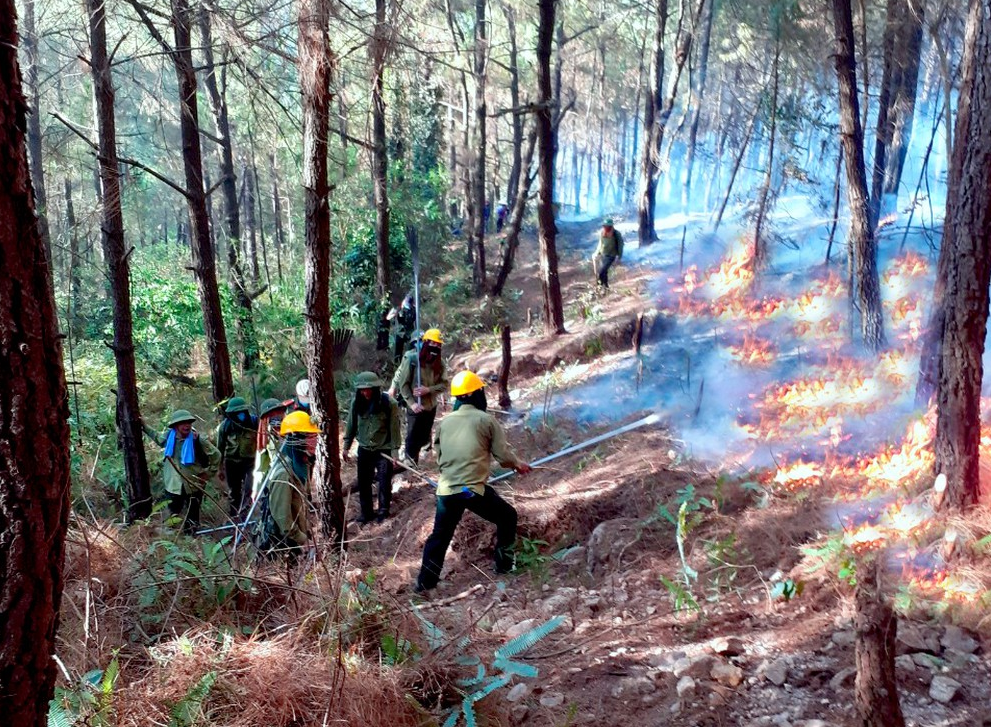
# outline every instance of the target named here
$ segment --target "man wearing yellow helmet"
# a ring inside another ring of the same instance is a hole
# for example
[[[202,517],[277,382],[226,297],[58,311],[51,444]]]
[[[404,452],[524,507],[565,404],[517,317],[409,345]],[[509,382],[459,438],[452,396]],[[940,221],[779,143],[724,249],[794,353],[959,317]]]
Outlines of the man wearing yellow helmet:
[[[441,474],[437,491],[434,527],[425,544],[421,568],[415,588],[418,593],[434,588],[440,578],[447,550],[464,512],[468,510],[497,526],[495,564],[497,573],[507,573],[513,568],[513,548],[516,534],[517,511],[487,484],[491,459],[522,474],[530,472],[530,466],[519,459],[507,442],[502,426],[488,413],[483,381],[472,371],[463,371],[456,375],[451,385],[451,393],[455,398],[454,411],[440,422],[435,440],[435,450]]]
[[[262,514],[261,519],[263,531],[259,550],[265,551],[284,550],[291,556],[295,556],[309,540],[308,505],[307,493],[309,473],[307,452],[309,443],[319,431],[305,411],[296,411],[285,416],[280,426],[280,434],[284,439],[284,446],[275,454],[267,479],[266,491],[262,494]]]
[[[416,349],[410,351],[405,355],[393,380],[393,384],[408,410],[407,419],[407,431],[405,443],[406,456],[418,464],[421,449],[429,443],[436,414],[436,397],[446,390],[448,383],[445,367],[441,356],[442,342],[440,329],[432,328],[423,334]]]

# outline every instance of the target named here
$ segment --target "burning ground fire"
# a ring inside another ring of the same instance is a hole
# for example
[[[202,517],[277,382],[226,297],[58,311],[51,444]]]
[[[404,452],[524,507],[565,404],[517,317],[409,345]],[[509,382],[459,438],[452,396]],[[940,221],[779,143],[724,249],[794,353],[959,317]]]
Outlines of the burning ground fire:
[[[940,556],[919,550],[921,540],[930,533],[940,486],[910,498],[908,491],[931,474],[933,466],[934,413],[909,421],[899,442],[872,445],[873,437],[882,436],[899,415],[909,411],[918,364],[918,343],[930,274],[929,261],[913,252],[892,259],[882,271],[882,296],[890,340],[897,344],[877,359],[866,359],[848,353],[847,285],[837,273],[826,269],[797,293],[788,292],[798,281],[791,277],[775,289],[765,282],[758,288],[752,264],[753,245],[742,241],[717,265],[705,272],[694,266],[672,283],[667,309],[675,317],[715,327],[713,337],[728,352],[729,365],[744,371],[780,374],[769,384],[756,383],[737,408],[736,427],[751,443],[751,452],[761,447],[787,454],[763,480],[772,491],[815,490],[834,497],[844,541],[856,553],[884,548],[897,553],[904,580],[920,590],[953,600],[974,600],[981,590],[950,571]],[[981,442],[991,458],[991,430]]]

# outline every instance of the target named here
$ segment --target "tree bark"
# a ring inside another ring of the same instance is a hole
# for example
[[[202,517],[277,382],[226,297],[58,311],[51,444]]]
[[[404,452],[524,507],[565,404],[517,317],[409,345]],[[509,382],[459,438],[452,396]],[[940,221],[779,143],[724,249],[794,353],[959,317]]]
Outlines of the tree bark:
[[[64,188],[66,212],[66,223],[69,246],[70,311],[70,317],[75,330],[81,320],[80,313],[81,291],[82,282],[80,273],[82,262],[79,249],[79,241],[77,221],[75,215],[72,194],[72,184],[70,179],[67,175],[64,180]]]
[[[540,269],[543,296],[544,326],[546,334],[557,335],[565,333],[562,296],[558,270],[558,258],[556,248],[556,229],[554,210],[554,161],[557,150],[557,128],[552,119],[552,106],[559,108],[561,99],[552,96],[550,60],[551,56],[557,0],[538,0],[539,17],[536,48],[538,92],[538,109],[536,113],[539,188],[538,197],[538,226]]]
[[[345,517],[338,436],[339,414],[335,390],[333,346],[330,327],[329,288],[331,252],[327,144],[329,127],[330,81],[335,61],[331,50],[329,34],[329,0],[300,0],[298,20],[298,59],[303,109],[304,158],[303,179],[305,206],[305,236],[307,368],[312,390],[314,412],[321,432],[318,436],[313,480],[323,499],[323,528],[325,535],[334,539],[341,550],[345,544]]]
[[[514,209],[522,173],[528,173],[528,167],[523,168],[523,146],[524,140],[522,115],[514,113],[511,118],[513,135],[512,150],[512,160],[507,183],[506,202],[510,209]],[[519,108],[521,104],[519,76],[519,54],[516,31],[515,10],[507,3],[503,3],[502,7],[507,23],[507,32],[509,40],[509,49],[510,99],[512,108]]]
[[[23,48],[25,63],[25,78],[29,100],[29,110],[27,134],[27,141],[30,160],[30,172],[34,191],[35,211],[39,219],[39,230],[44,244],[47,257],[51,263],[51,246],[48,216],[47,193],[44,171],[42,146],[43,140],[40,115],[39,58],[38,37],[36,25],[35,8],[36,0],[24,0],[24,17]]]
[[[375,24],[371,40],[372,62],[372,141],[373,145],[372,160],[372,176],[374,203],[376,212],[375,232],[376,244],[376,278],[377,296],[380,301],[389,301],[391,297],[390,264],[390,215],[388,191],[388,155],[386,125],[386,109],[384,97],[384,78],[387,49],[387,0],[375,0]]]
[[[871,220],[864,158],[863,129],[861,124],[857,91],[851,0],[833,0],[833,16],[836,35],[835,62],[838,77],[840,106],[840,133],[847,173],[847,189],[851,220],[850,233],[855,285],[854,299],[859,310],[861,334],[864,345],[870,350],[878,352],[885,346],[879,278],[877,264],[877,245]]]
[[[110,60],[107,50],[105,0],[85,0],[90,34],[91,67],[96,115],[102,195],[102,244],[108,271],[109,289],[112,302],[114,337],[112,345],[116,366],[116,422],[119,442],[123,455],[128,488],[128,517],[131,522],[149,517],[152,511],[151,485],[144,445],[137,384],[130,290],[129,252],[126,246],[121,200],[121,189],[116,142],[115,97]]]
[[[856,670],[855,688],[856,724],[860,727],[904,727],[905,722],[899,705],[895,667],[897,620],[891,606],[884,597],[878,555],[872,554],[858,560],[855,600],[856,611],[854,621],[856,636],[855,648]]]
[[[971,4],[966,33],[953,153],[950,162],[946,219],[938,271],[946,274],[943,294],[934,301],[934,319],[942,322],[942,338],[939,351],[939,374],[937,396],[936,471],[947,475],[946,507],[961,509],[981,500],[979,462],[981,419],[982,360],[986,336],[991,276],[991,69],[991,0],[975,0]]]
[[[498,377],[499,406],[508,410],[511,406],[511,400],[508,385],[512,360],[511,343],[511,327],[508,323],[501,326],[501,365]]]
[[[506,229],[502,261],[495,283],[492,289],[492,295],[501,296],[509,274],[512,271],[519,242],[520,232],[531,185],[533,180],[530,170],[537,138],[537,129],[535,124],[528,134],[524,156],[521,164],[523,172],[519,180],[519,189],[512,193],[515,201]]]
[[[190,24],[191,11],[187,0],[171,0],[175,46],[171,53],[179,88],[181,140],[193,267],[199,289],[214,400],[219,402],[231,396],[234,392],[227,338],[216,275],[216,267],[210,240],[204,183],[197,96],[197,81],[192,56]]]
[[[892,134],[887,156],[883,190],[885,194],[897,194],[913,128],[921,55],[924,14],[925,4],[911,0],[893,0],[899,4],[899,23],[897,27],[895,47],[896,62],[891,91],[892,97],[889,109],[889,122]]]
[[[70,505],[70,482],[68,405],[50,264],[35,213],[25,135],[27,109],[17,59],[16,13],[13,0],[0,0],[0,149],[0,180],[0,267],[0,421],[0,686],[0,709],[4,723],[21,727],[45,727],[56,678],[55,642],[63,583],[64,544]]]
[[[486,12],[486,0],[475,0],[474,78],[474,131],[473,150],[474,168],[472,178],[473,201],[475,212],[471,233],[474,256],[473,278],[476,296],[484,294],[487,288],[485,242],[486,166],[487,143],[486,130],[487,105],[485,95],[488,46]]]
[[[656,232],[654,224],[654,210],[656,202],[656,188],[660,159],[660,147],[661,141],[658,121],[663,101],[664,47],[663,42],[668,14],[667,0],[656,0],[655,11],[656,23],[651,58],[648,89],[645,95],[644,114],[644,144],[642,153],[640,191],[638,202],[638,229],[639,245],[644,246],[656,241]]]
[[[872,228],[876,229],[881,211],[888,150],[894,135],[892,107],[896,70],[896,41],[899,40],[897,29],[902,22],[901,14],[908,12],[907,0],[887,0],[886,22],[883,37],[882,76],[878,93],[878,114],[876,123],[874,156],[872,164],[869,216]]]

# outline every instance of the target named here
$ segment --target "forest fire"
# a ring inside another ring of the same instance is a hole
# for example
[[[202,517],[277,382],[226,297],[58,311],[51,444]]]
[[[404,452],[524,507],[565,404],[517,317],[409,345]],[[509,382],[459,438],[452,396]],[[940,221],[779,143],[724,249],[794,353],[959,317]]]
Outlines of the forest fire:
[[[776,359],[777,353],[774,347],[770,342],[749,334],[744,336],[742,343],[738,346],[729,346],[729,352],[737,361],[746,366],[765,367],[770,366]]]

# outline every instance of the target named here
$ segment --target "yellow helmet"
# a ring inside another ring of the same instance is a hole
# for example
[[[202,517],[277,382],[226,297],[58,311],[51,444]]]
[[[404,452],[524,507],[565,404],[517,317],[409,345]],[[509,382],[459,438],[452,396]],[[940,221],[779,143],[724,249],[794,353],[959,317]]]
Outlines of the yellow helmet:
[[[457,374],[452,381],[451,388],[451,394],[456,397],[470,394],[484,387],[484,382],[477,374],[469,370],[465,370]]]
[[[279,434],[283,436],[294,433],[315,434],[321,432],[313,423],[310,417],[306,412],[300,411],[295,411],[286,416],[282,421]]]
[[[436,328],[431,328],[426,331],[423,335],[421,340],[426,341],[430,341],[439,344],[443,344],[440,330]]]

